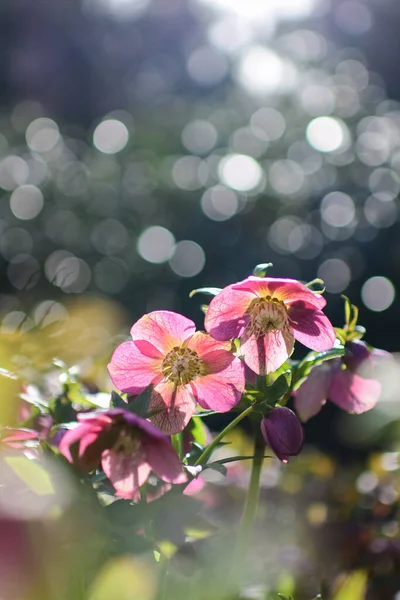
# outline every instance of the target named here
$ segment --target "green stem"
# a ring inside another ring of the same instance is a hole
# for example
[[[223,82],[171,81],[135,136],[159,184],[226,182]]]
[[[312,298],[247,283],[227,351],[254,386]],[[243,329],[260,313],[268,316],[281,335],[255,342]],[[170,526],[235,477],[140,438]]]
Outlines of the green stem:
[[[177,453],[181,461],[183,458],[183,432],[178,432],[180,433],[174,434],[172,436],[172,442],[173,446]]]
[[[265,443],[260,430],[258,422],[255,426],[255,438],[254,455],[249,486],[247,493],[241,521],[237,537],[236,545],[233,556],[232,565],[232,574],[236,579],[244,565],[252,535],[258,506],[260,486],[260,478],[264,455]]]
[[[196,461],[194,466],[203,465],[207,460],[215,448],[218,444],[238,423],[252,412],[254,408],[254,405],[251,405],[241,413],[219,433],[209,445],[205,449],[200,456]]]

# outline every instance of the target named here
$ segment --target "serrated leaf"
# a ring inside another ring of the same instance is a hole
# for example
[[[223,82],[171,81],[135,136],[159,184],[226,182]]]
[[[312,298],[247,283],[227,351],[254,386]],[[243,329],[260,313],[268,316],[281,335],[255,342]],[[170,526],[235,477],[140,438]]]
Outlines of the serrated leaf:
[[[273,266],[273,263],[259,263],[261,264],[257,264],[253,270],[253,275],[257,277],[265,277],[265,275],[268,269],[269,268]]]
[[[191,291],[189,295],[190,298],[199,293],[202,293],[207,294],[212,296],[216,296],[218,294],[222,291],[222,288],[212,287],[206,287],[202,288],[199,288]]]

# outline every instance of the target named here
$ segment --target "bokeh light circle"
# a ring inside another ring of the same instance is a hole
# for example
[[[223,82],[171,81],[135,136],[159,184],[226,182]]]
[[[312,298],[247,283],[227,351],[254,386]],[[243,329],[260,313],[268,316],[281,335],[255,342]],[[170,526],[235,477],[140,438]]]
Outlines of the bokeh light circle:
[[[392,283],[388,278],[381,276],[375,276],[368,279],[364,284],[361,292],[362,300],[366,307],[375,312],[382,312],[389,308],[395,299],[395,289]]]

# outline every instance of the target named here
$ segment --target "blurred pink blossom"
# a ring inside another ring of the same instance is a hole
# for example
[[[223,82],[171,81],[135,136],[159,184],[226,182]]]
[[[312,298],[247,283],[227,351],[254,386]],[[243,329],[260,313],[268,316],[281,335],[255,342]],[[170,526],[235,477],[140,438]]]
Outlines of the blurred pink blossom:
[[[59,445],[60,452],[71,462],[75,462],[83,471],[90,471],[101,466],[116,490],[118,497],[137,500],[140,487],[145,484],[152,470],[163,481],[169,483],[184,483],[187,478],[183,472],[181,463],[167,436],[146,420],[126,410],[117,408],[101,413],[86,413],[78,415],[79,425],[65,434]]]

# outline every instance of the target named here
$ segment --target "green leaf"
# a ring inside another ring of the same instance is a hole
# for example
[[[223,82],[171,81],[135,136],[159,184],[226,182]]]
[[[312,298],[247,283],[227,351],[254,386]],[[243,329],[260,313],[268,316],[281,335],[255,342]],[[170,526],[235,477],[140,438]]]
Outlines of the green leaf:
[[[199,419],[201,419],[212,415],[219,414],[221,414],[217,411],[213,410],[207,410],[196,413],[195,417]]]
[[[137,415],[143,417],[149,417],[149,406],[154,386],[151,384],[145,388],[142,393],[135,398],[130,403],[124,403],[124,408]]]
[[[53,485],[49,474],[45,468],[36,461],[30,460],[24,456],[13,456],[5,456],[4,461],[25,484],[31,490],[38,495],[46,495],[55,493]]]
[[[222,289],[223,288],[211,287],[206,287],[202,288],[199,288],[191,291],[189,295],[190,298],[194,296],[195,294],[200,293],[209,294],[207,295],[216,296]]]
[[[312,352],[307,355],[298,365],[295,371],[294,376],[294,382],[293,389],[297,389],[301,381],[307,376],[311,369],[314,365],[319,364],[325,361],[343,357],[346,353],[344,346],[338,345],[331,349],[326,351],[320,352]]]
[[[269,402],[274,403],[278,402],[288,391],[290,387],[292,379],[292,369],[286,369],[274,382],[274,383],[266,388],[266,397]]]
[[[111,407],[114,408],[122,408],[126,409],[127,408],[127,404],[117,392],[113,391],[111,393]]]
[[[266,273],[269,268],[273,266],[273,263],[259,263],[261,264],[257,264],[253,270],[253,275],[257,277],[265,277]]]
[[[338,588],[333,595],[333,600],[365,600],[368,581],[368,573],[364,570],[357,570],[347,576],[343,582]]]
[[[189,434],[193,437],[193,441],[203,447],[207,444],[207,430],[201,419],[197,415],[190,420],[188,426],[188,430]]]

